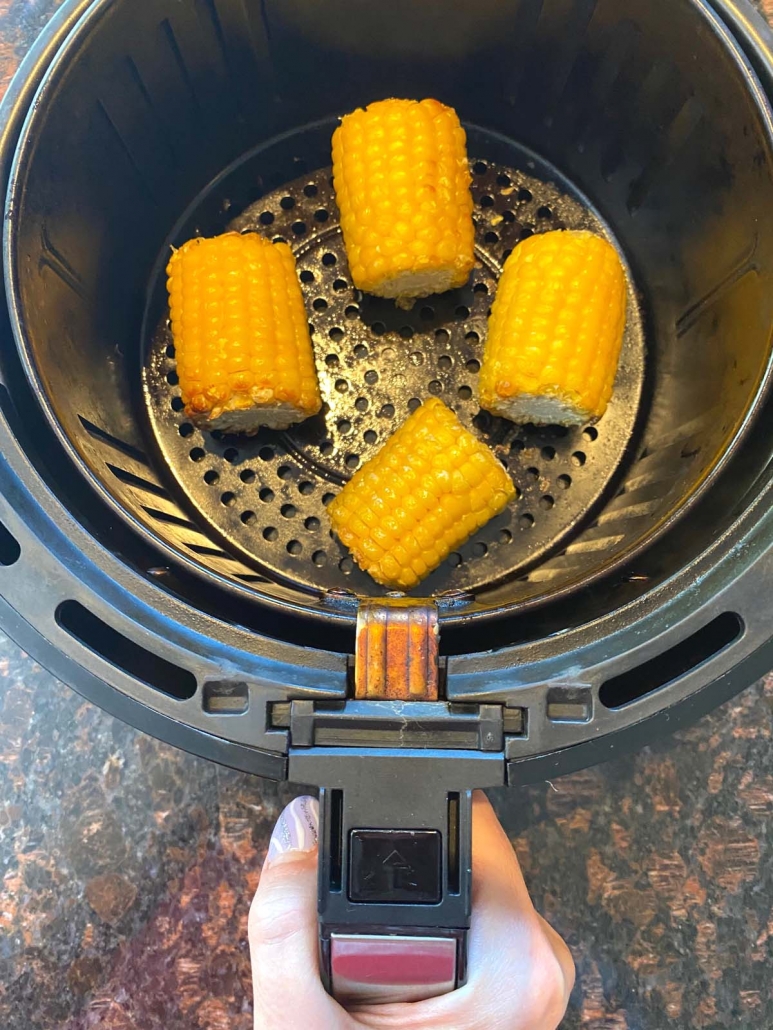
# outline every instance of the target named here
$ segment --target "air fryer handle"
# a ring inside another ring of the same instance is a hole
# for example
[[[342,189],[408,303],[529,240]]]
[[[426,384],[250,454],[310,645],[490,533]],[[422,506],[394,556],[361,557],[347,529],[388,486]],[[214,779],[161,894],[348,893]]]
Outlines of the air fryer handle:
[[[404,812],[396,812],[391,804],[381,806],[379,785],[370,778],[371,789],[321,789],[320,797],[319,915],[321,968],[327,989],[341,1002],[354,1003],[421,1000],[453,990],[464,983],[466,974],[466,938],[470,912],[471,792],[421,790],[416,779],[408,774],[401,795]]]

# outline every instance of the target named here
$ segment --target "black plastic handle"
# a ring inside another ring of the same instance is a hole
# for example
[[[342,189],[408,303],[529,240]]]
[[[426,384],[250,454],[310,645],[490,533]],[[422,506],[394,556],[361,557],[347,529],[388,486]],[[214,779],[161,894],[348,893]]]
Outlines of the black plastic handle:
[[[460,987],[466,980],[466,939],[471,913],[471,844],[472,786],[502,783],[502,754],[467,751],[373,749],[361,750],[333,747],[291,753],[290,778],[324,785],[320,791],[319,921],[321,969],[326,988],[341,1001],[376,1002],[427,998]]]

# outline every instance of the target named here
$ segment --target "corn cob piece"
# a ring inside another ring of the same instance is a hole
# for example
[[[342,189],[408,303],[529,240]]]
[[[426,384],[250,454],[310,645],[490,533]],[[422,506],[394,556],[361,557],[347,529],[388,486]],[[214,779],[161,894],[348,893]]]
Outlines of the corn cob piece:
[[[376,455],[359,470],[328,507],[333,529],[361,567],[383,586],[406,590],[415,586],[467,538],[505,508],[516,492],[510,477],[488,448],[463,427],[456,415],[437,398],[429,398],[403,423]]]
[[[212,238],[194,238],[175,251],[167,266],[169,301],[180,388],[187,416],[204,429],[253,435],[262,425],[281,430],[320,411],[321,402],[307,318],[292,251],[285,243],[274,244],[259,235],[230,233]]]
[[[585,230],[556,231],[530,237],[519,244],[505,263],[492,310],[480,376],[480,403],[484,409],[518,423],[574,425],[595,421],[604,414],[613,389],[626,319],[626,278],[615,247],[601,237]]]
[[[394,298],[400,307],[410,307],[413,299],[461,286],[466,282],[474,264],[474,231],[465,133],[454,110],[437,101],[388,99],[346,115],[334,133],[332,142],[334,182],[344,240],[354,283],[361,290],[383,297]]]

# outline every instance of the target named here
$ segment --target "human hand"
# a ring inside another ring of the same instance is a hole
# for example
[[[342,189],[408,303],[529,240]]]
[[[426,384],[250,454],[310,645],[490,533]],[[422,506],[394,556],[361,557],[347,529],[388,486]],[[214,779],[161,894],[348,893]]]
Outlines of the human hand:
[[[326,993],[319,977],[316,905],[318,804],[314,798],[297,798],[285,810],[276,825],[249,918],[249,937],[253,977],[255,1030],[526,1030],[556,1030],[564,1014],[574,979],[574,964],[566,944],[533,907],[514,852],[486,796],[478,790],[473,799],[473,907],[468,949],[468,982],[460,989],[425,1001],[352,1007],[348,1011]]]

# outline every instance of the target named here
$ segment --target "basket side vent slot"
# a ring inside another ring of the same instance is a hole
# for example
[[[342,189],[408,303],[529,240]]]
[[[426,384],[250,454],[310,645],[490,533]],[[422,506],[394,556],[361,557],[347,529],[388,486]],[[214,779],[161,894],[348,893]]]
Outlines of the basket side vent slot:
[[[58,625],[85,646],[108,662],[151,687],[179,700],[187,700],[196,693],[196,678],[192,673],[164,659],[131,640],[113,628],[76,601],[68,599],[59,605],[56,612],[56,618]]]
[[[655,691],[694,670],[733,644],[743,633],[744,625],[740,616],[732,612],[725,612],[688,637],[664,652],[631,669],[604,682],[599,689],[599,699],[604,706],[611,709],[619,709]]]

